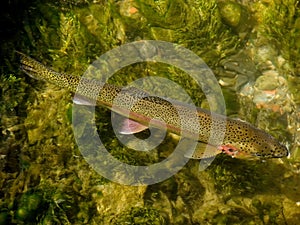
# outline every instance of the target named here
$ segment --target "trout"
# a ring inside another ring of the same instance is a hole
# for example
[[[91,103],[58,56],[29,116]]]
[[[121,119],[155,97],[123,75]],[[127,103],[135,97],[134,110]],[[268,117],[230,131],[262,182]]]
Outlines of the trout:
[[[288,156],[289,152],[285,145],[281,143],[268,133],[242,120],[229,118],[222,115],[216,114],[204,109],[196,107],[196,120],[190,119],[185,119],[182,121],[178,114],[178,107],[186,116],[183,118],[194,118],[194,109],[187,104],[178,102],[172,103],[163,97],[151,96],[147,93],[134,87],[124,88],[92,79],[84,78],[54,71],[46,66],[22,53],[18,52],[20,56],[21,68],[25,73],[34,78],[52,83],[62,88],[65,88],[83,98],[80,99],[73,99],[74,103],[81,104],[88,104],[94,100],[97,105],[106,107],[121,115],[130,115],[124,124],[121,133],[126,134],[136,133],[147,129],[151,120],[153,126],[159,129],[165,129],[165,126],[169,132],[179,135],[184,135],[187,140],[190,139],[197,140],[199,144],[195,151],[187,157],[195,159],[199,159],[212,157],[220,153],[225,153],[233,157],[248,158],[248,157],[277,158]],[[222,125],[225,134],[222,143],[210,143],[210,136],[214,135],[218,136],[219,131],[212,130],[213,119],[218,124]],[[98,95],[94,97],[95,90],[100,90]],[[209,145],[209,151],[205,151],[205,145]],[[118,95],[118,102],[114,101]],[[127,104],[134,101],[134,105]],[[80,89],[77,88],[80,83]]]

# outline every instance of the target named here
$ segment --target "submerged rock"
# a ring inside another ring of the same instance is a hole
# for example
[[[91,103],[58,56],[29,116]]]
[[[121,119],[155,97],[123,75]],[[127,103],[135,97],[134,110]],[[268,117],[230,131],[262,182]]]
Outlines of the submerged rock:
[[[238,3],[231,1],[219,1],[218,6],[222,20],[229,26],[238,33],[240,33],[244,32],[250,28],[251,28],[253,23],[250,15],[246,7]]]

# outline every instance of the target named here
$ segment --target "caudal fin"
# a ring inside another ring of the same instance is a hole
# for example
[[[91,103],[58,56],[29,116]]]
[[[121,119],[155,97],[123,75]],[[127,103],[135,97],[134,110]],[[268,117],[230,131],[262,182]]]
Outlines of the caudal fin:
[[[35,79],[38,79],[47,80],[47,76],[52,73],[56,73],[42,64],[28,56],[23,53],[16,51],[18,54],[20,58],[20,66],[21,70],[31,77]]]

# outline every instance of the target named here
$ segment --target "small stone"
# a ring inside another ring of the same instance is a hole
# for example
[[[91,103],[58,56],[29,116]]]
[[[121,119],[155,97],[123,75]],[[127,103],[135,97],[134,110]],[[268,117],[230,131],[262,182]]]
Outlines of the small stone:
[[[238,4],[233,2],[220,2],[219,5],[220,13],[222,18],[226,24],[233,27],[237,27],[239,25],[241,17],[242,11],[241,5]]]
[[[277,88],[279,84],[277,77],[273,76],[264,75],[259,77],[258,78],[256,81],[255,87],[260,90],[273,90]]]

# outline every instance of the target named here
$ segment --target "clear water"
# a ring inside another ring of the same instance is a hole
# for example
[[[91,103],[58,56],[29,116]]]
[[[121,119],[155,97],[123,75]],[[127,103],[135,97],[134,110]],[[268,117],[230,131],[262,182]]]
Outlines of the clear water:
[[[14,46],[20,50],[58,71],[81,76],[90,63],[102,54],[115,47],[138,40],[160,40],[177,43],[196,53],[213,71],[223,91],[228,116],[245,120],[273,135],[290,149],[290,157],[281,159],[253,160],[234,159],[226,155],[219,155],[208,168],[199,172],[199,160],[191,160],[177,173],[167,180],[148,186],[127,186],[112,182],[95,172],[82,156],[74,138],[72,127],[72,94],[53,85],[31,79],[19,71],[17,62],[13,67],[6,66],[2,69],[1,82],[2,95],[1,102],[1,136],[0,224],[236,224],[298,224],[300,216],[299,138],[299,37],[299,5],[297,1],[241,1],[234,3],[196,0],[192,1],[124,1],[61,1],[57,3],[38,3],[26,10],[22,30],[17,37],[2,44],[4,49]],[[110,111],[103,108],[97,108],[97,127],[103,144],[116,159],[132,165],[150,165],[168,157],[179,142],[171,133],[167,135],[163,143],[149,154],[128,149],[119,142],[115,135],[110,122]],[[109,82],[119,85],[125,85],[139,78],[150,76],[161,76],[175,82],[189,94],[195,105],[208,109],[208,102],[193,80],[180,70],[165,64],[157,63],[140,63],[121,69]],[[18,61],[12,54],[6,58],[7,65],[14,65],[11,61]],[[136,136],[145,140],[150,134],[146,131]],[[82,135],[89,135],[82,126]]]

